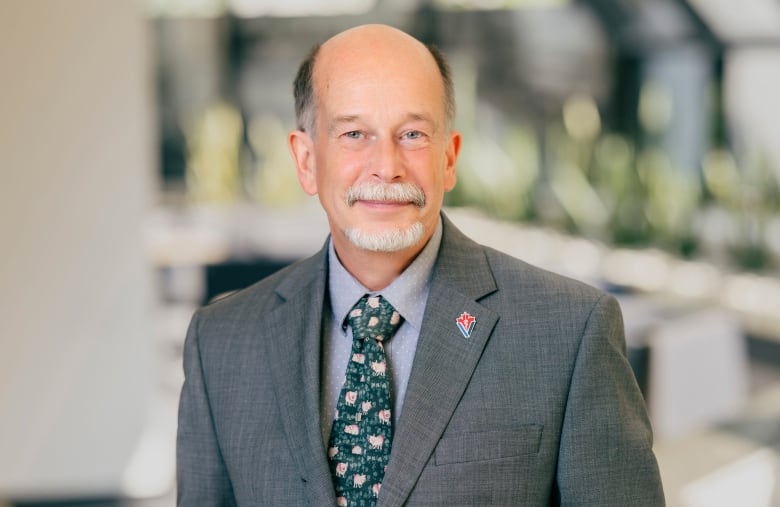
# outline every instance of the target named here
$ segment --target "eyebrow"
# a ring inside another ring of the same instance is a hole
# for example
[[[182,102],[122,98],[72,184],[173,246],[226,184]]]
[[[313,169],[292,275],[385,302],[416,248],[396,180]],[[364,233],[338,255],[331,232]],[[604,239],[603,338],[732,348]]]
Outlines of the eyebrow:
[[[428,115],[423,113],[411,113],[407,115],[407,118],[413,120],[425,121],[427,122],[434,123],[433,119]]]
[[[359,120],[361,116],[357,115],[343,115],[335,118],[330,122],[329,121],[328,130],[331,132],[340,125],[347,123],[351,123]]]
[[[341,115],[334,118],[329,124],[328,131],[332,132],[337,129],[341,125],[351,123],[361,120],[361,115],[357,114],[350,114],[346,115]],[[436,123],[429,115],[422,113],[408,113],[404,120],[405,122],[412,121],[420,121],[428,123],[433,127],[435,127]]]

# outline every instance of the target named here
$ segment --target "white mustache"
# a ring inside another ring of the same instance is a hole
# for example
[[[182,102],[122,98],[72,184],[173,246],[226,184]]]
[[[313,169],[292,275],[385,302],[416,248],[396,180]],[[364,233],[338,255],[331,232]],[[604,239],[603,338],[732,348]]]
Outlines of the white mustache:
[[[411,203],[418,207],[423,207],[426,201],[424,192],[420,187],[412,183],[377,184],[367,183],[350,186],[346,194],[345,199],[348,206],[353,206],[355,202],[360,200]]]

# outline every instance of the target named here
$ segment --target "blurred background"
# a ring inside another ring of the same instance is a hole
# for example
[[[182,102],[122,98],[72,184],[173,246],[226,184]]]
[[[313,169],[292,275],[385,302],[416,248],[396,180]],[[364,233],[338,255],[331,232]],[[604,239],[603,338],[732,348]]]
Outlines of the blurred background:
[[[780,2],[776,0],[285,0],[0,0],[0,491],[0,506],[174,506],[175,436],[183,338],[193,309],[222,293],[240,288],[319,248],[328,234],[324,213],[298,187],[285,136],[294,125],[291,85],[297,66],[311,46],[348,27],[367,22],[389,23],[443,49],[452,62],[464,145],[458,168],[459,184],[445,202],[452,220],[475,239],[544,267],[594,284],[616,294],[624,310],[629,357],[648,404],[669,506],[780,506],[780,142]]]

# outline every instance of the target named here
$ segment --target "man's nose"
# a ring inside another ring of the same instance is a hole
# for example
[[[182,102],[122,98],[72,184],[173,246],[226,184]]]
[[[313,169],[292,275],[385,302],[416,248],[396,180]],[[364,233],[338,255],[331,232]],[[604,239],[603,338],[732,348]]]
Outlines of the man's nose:
[[[400,146],[394,136],[379,136],[376,140],[372,152],[372,156],[371,167],[372,175],[384,182],[396,182],[403,179],[406,173]]]

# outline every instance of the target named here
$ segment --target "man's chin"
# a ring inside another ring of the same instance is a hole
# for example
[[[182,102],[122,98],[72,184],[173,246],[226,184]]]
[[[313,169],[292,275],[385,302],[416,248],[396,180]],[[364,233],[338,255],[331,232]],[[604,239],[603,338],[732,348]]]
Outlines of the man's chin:
[[[368,231],[358,228],[349,228],[344,231],[347,238],[355,247],[365,250],[374,252],[391,253],[407,249],[418,245],[422,239],[424,234],[424,225],[420,222],[416,222],[409,226],[404,228],[394,228],[385,230],[373,231]]]

